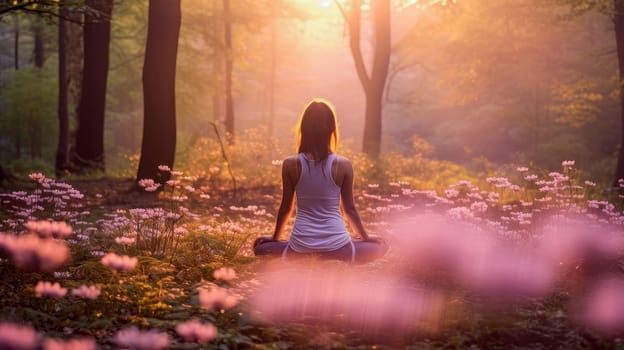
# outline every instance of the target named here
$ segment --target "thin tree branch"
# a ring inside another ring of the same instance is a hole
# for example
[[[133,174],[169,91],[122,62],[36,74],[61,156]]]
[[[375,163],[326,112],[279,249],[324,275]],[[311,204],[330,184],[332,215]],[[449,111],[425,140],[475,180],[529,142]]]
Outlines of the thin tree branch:
[[[350,46],[357,74],[367,95],[370,88],[371,77],[367,73],[362,54],[360,40],[361,42],[361,0],[353,0],[351,9],[350,9],[348,18],[349,28]]]
[[[31,5],[39,3],[36,1],[29,1],[18,5],[6,7],[2,9],[0,9],[0,16],[2,16],[2,15],[13,11],[20,10]]]
[[[221,150],[222,156],[226,163],[233,185],[234,197],[236,197],[237,191],[236,180],[232,171],[229,159],[228,159],[223,141],[220,135],[217,125],[215,121],[211,121],[210,124],[212,125],[216,135],[221,148]]]

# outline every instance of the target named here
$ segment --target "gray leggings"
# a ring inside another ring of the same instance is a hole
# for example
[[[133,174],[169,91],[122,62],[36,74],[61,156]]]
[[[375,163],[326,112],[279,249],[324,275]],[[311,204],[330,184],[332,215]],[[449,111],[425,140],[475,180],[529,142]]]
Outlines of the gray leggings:
[[[362,263],[366,263],[377,259],[383,256],[389,248],[383,240],[373,241],[366,241],[354,240],[350,243],[336,250],[326,252],[310,253],[298,253],[288,247],[288,241],[282,241],[274,240],[269,237],[259,237],[254,243],[253,251],[256,256],[266,256],[294,258],[316,256],[322,259],[335,260],[339,260],[347,262]]]

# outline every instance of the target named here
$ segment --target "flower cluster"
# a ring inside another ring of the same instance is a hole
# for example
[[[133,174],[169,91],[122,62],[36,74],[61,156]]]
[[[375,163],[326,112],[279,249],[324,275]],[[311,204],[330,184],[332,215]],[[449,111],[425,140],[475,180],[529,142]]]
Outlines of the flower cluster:
[[[65,243],[59,241],[47,239],[43,239],[34,234],[30,234],[18,236],[0,233],[0,251],[4,251],[9,254],[16,265],[21,268],[33,271],[50,272],[61,266],[69,258],[69,250]]]
[[[59,283],[53,283],[45,281],[39,281],[35,288],[35,294],[39,297],[44,296],[54,298],[61,298],[66,295],[68,290],[66,288],[62,288]]]
[[[165,333],[159,332],[155,330],[141,331],[137,327],[134,326],[120,330],[116,333],[113,341],[120,347],[128,348],[138,350],[158,350],[167,348],[169,346],[170,340],[169,336]]]
[[[235,295],[230,294],[227,289],[219,287],[215,287],[209,290],[203,289],[199,289],[199,299],[200,305],[204,308],[209,310],[220,309],[229,309],[235,306],[239,302],[239,297]]]
[[[102,257],[101,262],[103,265],[114,270],[123,272],[124,271],[129,271],[134,269],[138,263],[138,259],[135,257],[131,257],[124,255],[118,255],[114,253],[108,253]]]
[[[35,232],[44,237],[65,238],[73,233],[72,227],[63,221],[58,222],[42,220],[40,221],[28,221],[24,226],[30,231]]]
[[[222,280],[227,282],[232,280],[236,278],[236,273],[234,269],[226,267],[223,267],[213,271],[213,277],[218,280]]]
[[[96,286],[89,286],[83,285],[78,288],[72,289],[72,295],[84,299],[88,299],[93,300],[98,298],[101,293],[101,289]]]
[[[204,344],[216,338],[218,333],[217,328],[213,325],[209,323],[202,323],[197,320],[190,320],[185,322],[177,324],[175,328],[177,334],[181,337],[188,342],[196,342],[202,344]]]

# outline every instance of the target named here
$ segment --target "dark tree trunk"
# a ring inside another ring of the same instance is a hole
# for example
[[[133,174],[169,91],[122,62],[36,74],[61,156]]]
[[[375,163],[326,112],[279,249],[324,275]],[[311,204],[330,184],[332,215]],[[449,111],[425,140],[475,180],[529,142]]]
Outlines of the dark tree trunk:
[[[90,12],[85,16],[84,33],[83,41],[84,45],[84,59],[82,79],[82,92],[78,108],[78,124],[76,132],[76,143],[72,161],[79,171],[104,170],[105,166],[104,159],[104,122],[107,80],[109,61],[109,49],[111,25],[110,21],[113,5],[113,0],[86,0],[86,5],[97,11],[97,15]]]
[[[612,185],[617,186],[620,179],[624,179],[624,0],[614,0],[615,6],[614,23],[619,69],[619,80],[620,100],[621,108],[620,112],[621,130],[621,139],[614,181]]]
[[[14,64],[15,70],[19,70],[19,38],[20,34],[19,21],[19,17],[17,13],[14,13]]]
[[[166,165],[172,168],[175,154],[176,136],[175,82],[178,41],[181,22],[181,11],[180,0],[149,0],[148,27],[143,75],[144,115],[142,147],[137,176],[137,181],[141,179],[153,179],[162,183],[167,180],[169,176],[159,176],[158,165]]]
[[[232,93],[232,72],[233,68],[232,45],[232,34],[231,30],[232,26],[232,19],[230,5],[230,0],[223,0],[223,5],[224,35],[224,39],[226,51],[225,56],[225,125],[228,141],[231,145],[234,140],[235,131],[234,122],[234,109]]]
[[[33,25],[33,39],[34,43],[33,52],[33,60],[35,67],[42,68],[44,63],[44,55],[45,47],[44,49],[43,29],[43,25],[41,22],[40,18],[35,18]]]
[[[360,43],[361,39],[361,0],[353,0],[350,9],[340,8],[349,26],[350,46],[354,61],[357,74],[365,93],[366,102],[364,132],[363,137],[363,152],[375,159],[380,153],[381,143],[383,96],[386,84],[390,60],[391,36],[390,0],[377,0],[371,1],[371,9],[373,17],[374,34],[373,57],[373,62],[370,74],[366,70]]]
[[[66,172],[68,163],[69,133],[68,98],[68,85],[67,62],[67,55],[66,57],[68,36],[67,29],[67,22],[64,18],[68,16],[68,11],[62,6],[59,11],[60,17],[58,27],[58,79],[58,115],[59,129],[55,167],[55,172],[57,177],[61,177]]]

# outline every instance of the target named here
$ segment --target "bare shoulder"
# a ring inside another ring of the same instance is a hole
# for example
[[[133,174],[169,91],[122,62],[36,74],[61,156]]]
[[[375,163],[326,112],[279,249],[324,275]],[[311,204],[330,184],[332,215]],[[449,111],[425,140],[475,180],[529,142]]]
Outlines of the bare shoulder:
[[[341,169],[352,169],[352,163],[348,158],[338,155],[336,157],[336,161]]]
[[[282,164],[283,169],[288,171],[291,172],[295,172],[297,168],[297,165],[299,161],[299,159],[297,155],[293,155],[288,157],[283,160],[283,166]]]

